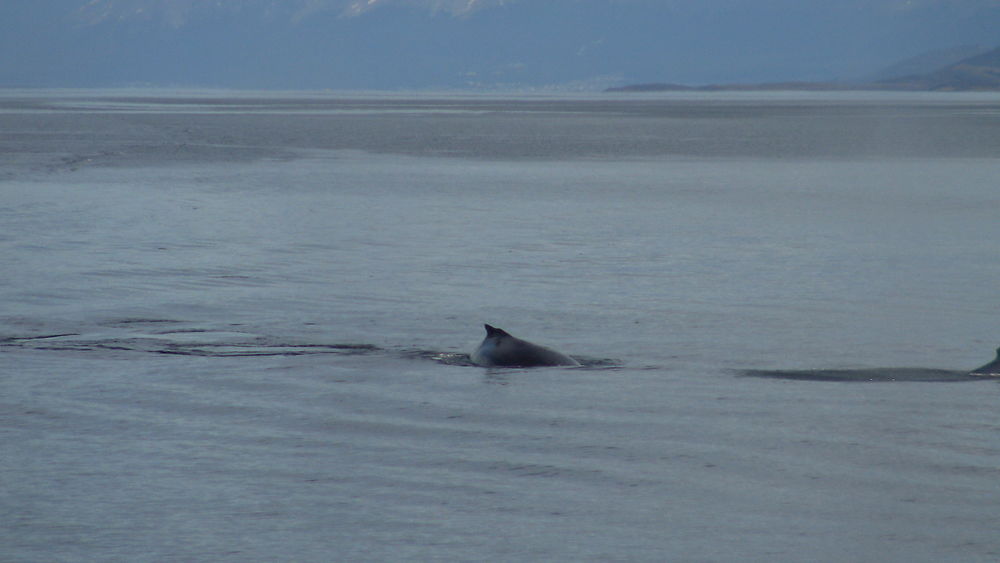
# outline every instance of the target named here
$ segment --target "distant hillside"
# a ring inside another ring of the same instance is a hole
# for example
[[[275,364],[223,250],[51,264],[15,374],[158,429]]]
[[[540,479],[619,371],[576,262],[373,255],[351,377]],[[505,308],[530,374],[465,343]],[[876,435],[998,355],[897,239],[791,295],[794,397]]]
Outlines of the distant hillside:
[[[844,90],[947,91],[1000,90],[1000,47],[958,61],[933,71],[878,80],[851,82],[784,82],[741,84],[721,84],[690,86],[666,83],[648,83],[609,88],[608,92],[694,91],[801,90],[805,91]],[[918,59],[908,59],[886,70],[912,68]],[[925,59],[919,64],[925,64],[930,59]]]
[[[965,59],[936,71],[927,74],[906,76],[876,83],[893,89],[947,91],[952,90],[1000,90],[1000,47],[987,52]]]
[[[931,73],[958,63],[963,60],[980,55],[990,50],[989,47],[978,45],[964,45],[943,49],[939,49],[928,51],[892,64],[875,72],[868,76],[864,77],[863,82],[877,82],[895,79],[902,77],[913,76]]]
[[[647,83],[607,88],[605,92],[638,92],[699,91],[703,92],[722,91],[825,91],[866,89],[857,83],[783,81],[783,82],[751,83],[746,84],[738,83],[714,84],[695,86],[682,85],[667,83]]]

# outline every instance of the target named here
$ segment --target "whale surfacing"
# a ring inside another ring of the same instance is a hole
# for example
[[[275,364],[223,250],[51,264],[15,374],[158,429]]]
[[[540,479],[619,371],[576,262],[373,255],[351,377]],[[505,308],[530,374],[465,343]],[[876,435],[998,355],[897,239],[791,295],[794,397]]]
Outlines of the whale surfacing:
[[[552,349],[529,342],[515,337],[501,329],[485,324],[487,335],[483,341],[470,357],[472,362],[477,365],[487,367],[527,367],[550,366],[580,366],[579,362],[568,356]]]
[[[968,373],[971,375],[982,376],[1000,376],[1000,347],[997,350],[997,356],[993,361]]]

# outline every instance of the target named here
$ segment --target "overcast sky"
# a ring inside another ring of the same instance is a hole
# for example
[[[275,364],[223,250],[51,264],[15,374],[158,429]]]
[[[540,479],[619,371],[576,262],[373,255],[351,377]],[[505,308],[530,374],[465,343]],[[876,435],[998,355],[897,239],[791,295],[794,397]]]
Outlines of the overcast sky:
[[[125,86],[134,85],[257,88],[461,88],[536,87],[597,88],[614,84],[642,82],[707,83],[853,79],[926,51],[972,45],[1000,46],[1000,0],[495,0],[1,0],[0,5],[0,86]]]

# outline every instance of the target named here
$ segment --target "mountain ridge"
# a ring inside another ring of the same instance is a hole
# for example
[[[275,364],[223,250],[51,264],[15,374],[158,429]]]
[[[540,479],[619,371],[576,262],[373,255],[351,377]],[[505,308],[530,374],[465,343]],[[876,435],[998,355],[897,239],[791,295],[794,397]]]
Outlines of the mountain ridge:
[[[764,83],[729,83],[694,86],[671,83],[645,83],[607,88],[608,92],[701,91],[734,91],[757,90],[762,91],[785,90],[820,91],[855,90],[934,91],[1000,91],[1000,47],[971,56],[930,72],[906,75],[868,81],[821,82],[795,81]]]

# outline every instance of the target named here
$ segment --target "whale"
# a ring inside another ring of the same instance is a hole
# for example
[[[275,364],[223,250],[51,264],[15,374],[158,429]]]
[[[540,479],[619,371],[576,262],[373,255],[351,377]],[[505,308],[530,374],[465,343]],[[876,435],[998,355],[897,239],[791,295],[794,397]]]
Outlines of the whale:
[[[513,336],[501,329],[485,324],[487,335],[470,357],[471,361],[478,366],[487,367],[528,367],[551,366],[580,366],[579,362],[560,352]]]
[[[1000,347],[996,351],[997,356],[993,361],[970,372],[969,375],[984,376],[1000,376]]]

